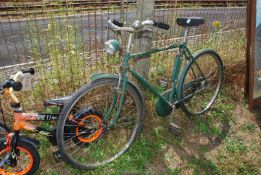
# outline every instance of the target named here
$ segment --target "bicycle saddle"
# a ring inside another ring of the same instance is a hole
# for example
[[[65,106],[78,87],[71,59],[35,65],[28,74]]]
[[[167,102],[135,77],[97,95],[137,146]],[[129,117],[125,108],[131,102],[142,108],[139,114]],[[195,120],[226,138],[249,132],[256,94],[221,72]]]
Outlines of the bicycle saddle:
[[[188,27],[194,27],[199,26],[205,23],[205,20],[203,18],[199,17],[180,17],[178,18],[177,18],[176,22],[179,26]]]
[[[45,101],[44,102],[45,107],[46,106],[55,105],[59,106],[63,106],[65,103],[70,97],[69,95],[67,96],[66,96],[59,98],[49,99]]]

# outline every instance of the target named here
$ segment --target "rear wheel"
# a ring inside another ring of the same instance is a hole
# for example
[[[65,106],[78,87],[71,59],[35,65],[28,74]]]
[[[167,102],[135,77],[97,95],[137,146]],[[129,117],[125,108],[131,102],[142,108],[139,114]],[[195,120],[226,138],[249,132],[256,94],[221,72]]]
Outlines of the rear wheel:
[[[66,161],[76,167],[82,169],[93,169],[111,162],[127,151],[138,135],[141,128],[144,115],[144,108],[142,99],[137,92],[133,85],[127,84],[126,91],[124,98],[124,103],[119,118],[114,126],[110,128],[107,128],[109,123],[118,110],[118,105],[120,95],[118,94],[115,107],[110,110],[113,103],[114,91],[117,88],[118,80],[113,78],[109,78],[105,79],[99,79],[83,87],[68,100],[63,109],[60,115],[57,126],[57,141],[60,152]],[[105,116],[107,116],[108,120],[105,120]]]
[[[223,77],[223,65],[221,60],[218,54],[211,50],[205,50],[207,51],[202,51],[196,55],[192,61],[188,65],[184,70],[181,76],[181,82],[178,89],[179,89],[178,98],[183,100],[180,105],[184,112],[189,115],[198,115],[202,114],[208,110],[215,101],[219,93]]]
[[[34,146],[26,142],[19,141],[17,147],[18,152],[16,156],[16,166],[15,164],[10,162],[10,156],[11,156],[8,150],[7,145],[3,142],[0,143],[0,164],[2,164],[0,167],[0,174],[7,175],[32,175],[38,170],[40,163],[40,157],[38,152]]]

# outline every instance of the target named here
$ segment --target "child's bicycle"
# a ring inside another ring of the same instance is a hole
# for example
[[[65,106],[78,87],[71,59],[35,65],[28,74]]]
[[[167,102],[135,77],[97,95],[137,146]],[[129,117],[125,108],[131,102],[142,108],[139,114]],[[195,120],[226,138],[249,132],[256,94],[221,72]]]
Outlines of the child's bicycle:
[[[1,93],[10,98],[10,105],[13,110],[14,122],[12,132],[6,125],[5,118],[5,114],[3,110],[1,100],[0,103],[0,111],[2,115],[3,119],[3,124],[0,124],[1,139],[0,140],[0,175],[13,175],[34,174],[39,167],[40,161],[40,157],[36,147],[40,143],[35,139],[28,137],[26,137],[20,134],[20,130],[24,129],[40,133],[48,137],[49,141],[54,145],[56,145],[56,128],[49,130],[45,129],[26,122],[29,121],[58,121],[59,113],[55,114],[39,113],[23,113],[20,103],[13,91],[18,91],[22,90],[22,84],[21,82],[25,74],[34,74],[34,69],[30,68],[30,69],[17,72],[16,74],[12,76],[8,79],[3,81],[1,85]],[[60,112],[69,96],[67,96],[62,98],[52,99],[45,101],[44,104],[46,106],[54,105],[60,107]],[[75,126],[74,128],[68,128],[71,130],[67,130],[67,133],[71,133],[66,138],[73,138],[75,142],[82,138],[75,135],[75,133],[79,130],[79,126]],[[58,161],[62,158],[58,151],[54,153],[54,158]],[[78,113],[76,117],[81,118],[82,113]],[[93,111],[89,110],[88,112],[90,113]]]
[[[135,139],[139,135],[144,119],[145,112],[143,95],[136,85],[128,78],[127,74],[129,74],[158,98],[155,108],[159,116],[168,116],[175,108],[180,107],[187,114],[192,116],[202,114],[209,110],[209,109],[216,99],[219,93],[223,77],[223,65],[220,56],[214,51],[210,49],[203,49],[192,55],[187,46],[186,41],[190,27],[200,26],[205,23],[203,18],[178,18],[176,22],[179,26],[183,26],[185,29],[184,41],[167,46],[137,53],[131,53],[132,40],[134,35],[149,30],[146,26],[153,26],[168,30],[169,26],[168,24],[151,20],[139,21],[135,21],[131,27],[124,27],[123,24],[115,20],[108,20],[108,28],[120,36],[121,32],[125,32],[130,33],[126,47],[121,47],[119,40],[109,40],[105,42],[105,49],[108,53],[112,54],[118,51],[123,54],[123,48],[126,49],[124,55],[122,55],[120,69],[118,74],[101,73],[91,76],[92,81],[81,88],[79,91],[72,95],[65,105],[58,120],[57,127],[57,144],[63,158],[69,163],[81,169],[93,169],[111,162],[119,157],[128,150]],[[139,59],[155,53],[177,48],[180,49],[174,60],[173,72],[171,77],[172,87],[161,94],[146,80],[130,67],[129,60]],[[76,142],[72,140],[75,138],[68,138],[67,130],[82,121],[79,131],[81,138]],[[91,108],[94,112],[77,119],[71,120],[78,112]],[[83,144],[83,141],[88,141],[88,144]],[[92,128],[97,127],[96,133]],[[97,124],[92,126],[93,122]]]

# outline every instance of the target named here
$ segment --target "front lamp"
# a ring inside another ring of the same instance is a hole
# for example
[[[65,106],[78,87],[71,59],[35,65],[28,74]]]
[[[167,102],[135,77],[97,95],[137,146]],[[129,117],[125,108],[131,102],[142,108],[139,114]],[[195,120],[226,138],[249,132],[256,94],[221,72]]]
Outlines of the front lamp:
[[[105,42],[105,50],[111,55],[118,51],[120,49],[120,45],[119,41],[115,40],[116,39],[112,39]]]

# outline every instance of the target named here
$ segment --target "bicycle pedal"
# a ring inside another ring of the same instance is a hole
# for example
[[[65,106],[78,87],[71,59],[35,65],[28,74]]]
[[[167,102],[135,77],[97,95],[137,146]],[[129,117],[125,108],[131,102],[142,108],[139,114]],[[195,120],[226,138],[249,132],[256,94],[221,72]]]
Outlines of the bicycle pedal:
[[[53,156],[55,160],[57,163],[62,161],[62,156],[60,152],[58,151],[54,152],[53,151]]]
[[[168,128],[170,133],[174,134],[176,136],[180,136],[182,134],[181,129],[179,126],[173,123],[170,123]]]

